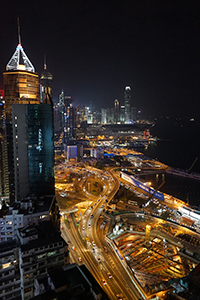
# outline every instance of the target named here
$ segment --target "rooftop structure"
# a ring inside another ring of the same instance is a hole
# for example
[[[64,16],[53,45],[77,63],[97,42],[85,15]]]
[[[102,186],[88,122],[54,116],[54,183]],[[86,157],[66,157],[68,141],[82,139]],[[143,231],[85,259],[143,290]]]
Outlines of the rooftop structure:
[[[7,71],[12,70],[25,70],[31,72],[35,72],[35,68],[34,67],[28,58],[23,49],[21,45],[22,44],[18,44],[16,50],[11,58],[8,63],[6,67],[6,69]]]
[[[34,67],[28,58],[23,49],[21,43],[20,29],[19,18],[18,19],[18,37],[19,43],[13,55],[9,61],[6,67],[6,70],[24,70],[32,72],[35,72],[35,68]]]

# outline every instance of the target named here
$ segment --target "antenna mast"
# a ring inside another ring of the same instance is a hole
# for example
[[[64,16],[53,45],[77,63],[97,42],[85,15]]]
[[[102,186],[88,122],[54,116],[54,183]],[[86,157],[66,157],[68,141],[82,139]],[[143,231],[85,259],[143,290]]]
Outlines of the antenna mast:
[[[18,35],[19,43],[21,46],[21,39],[20,32],[20,28],[19,17],[17,18],[18,24]]]
[[[44,69],[46,70],[47,69],[46,60],[46,55],[44,53]]]

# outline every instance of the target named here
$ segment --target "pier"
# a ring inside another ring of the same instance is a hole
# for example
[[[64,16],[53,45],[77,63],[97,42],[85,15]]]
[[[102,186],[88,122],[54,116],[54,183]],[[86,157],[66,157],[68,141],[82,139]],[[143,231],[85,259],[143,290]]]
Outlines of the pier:
[[[166,170],[167,175],[168,174],[169,174],[173,175],[187,178],[195,180],[199,180],[200,182],[200,174],[196,173],[190,173],[184,170],[172,168],[168,170]]]

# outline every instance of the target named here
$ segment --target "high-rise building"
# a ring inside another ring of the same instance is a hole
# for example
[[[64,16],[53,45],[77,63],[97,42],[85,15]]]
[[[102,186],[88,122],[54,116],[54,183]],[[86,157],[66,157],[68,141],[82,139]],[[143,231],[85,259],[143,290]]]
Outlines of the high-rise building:
[[[72,104],[73,100],[74,99],[70,96],[65,96],[63,90],[59,96],[59,101],[55,108],[57,110],[57,114],[59,114],[60,126],[60,133],[63,133],[64,139],[67,140],[73,139],[75,134],[74,130],[75,126],[74,109]]]
[[[75,126],[74,115],[74,110],[72,104],[72,100],[71,96],[65,96],[64,103],[64,139],[66,143],[69,141],[74,139],[75,135],[74,130]]]
[[[81,105],[75,107],[75,125],[76,127],[80,127],[82,123],[85,123],[85,106],[79,106]]]
[[[14,169],[15,187],[15,200],[19,200],[22,198],[32,194],[39,195],[55,195],[54,186],[54,141],[53,118],[53,108],[51,104],[42,104],[13,104],[12,118],[13,130]]]
[[[12,104],[40,104],[38,74],[36,73],[34,68],[32,64],[26,55],[22,47],[19,38],[19,43],[17,47],[15,52],[6,66],[6,70],[3,75],[4,81],[4,90],[5,106],[6,128],[6,137],[5,142],[7,146],[8,168],[9,182],[9,186],[10,202],[14,201],[15,195],[15,186],[13,156],[13,144],[12,121]]]
[[[129,124],[131,116],[131,90],[130,86],[126,86],[125,88],[124,95],[124,99],[125,115],[125,124]]]
[[[45,95],[49,94],[52,98],[52,85],[51,83],[53,78],[52,74],[47,70],[46,60],[44,63],[44,69],[42,73],[40,78],[41,88],[41,102],[43,103]]]
[[[120,108],[120,123],[123,124],[124,124],[125,120],[125,108],[126,107],[122,106]]]
[[[93,113],[91,107],[85,107],[85,119],[88,125],[89,124],[93,124]]]
[[[116,125],[119,121],[120,112],[119,107],[119,101],[116,99],[114,102],[114,122]]]
[[[101,110],[101,124],[107,124],[107,109],[103,108]]]
[[[5,132],[5,125],[4,106],[4,102],[3,97],[2,99],[0,95],[0,207],[1,205],[1,200],[4,199],[8,198],[9,194],[8,174],[8,170],[7,153],[6,137]]]

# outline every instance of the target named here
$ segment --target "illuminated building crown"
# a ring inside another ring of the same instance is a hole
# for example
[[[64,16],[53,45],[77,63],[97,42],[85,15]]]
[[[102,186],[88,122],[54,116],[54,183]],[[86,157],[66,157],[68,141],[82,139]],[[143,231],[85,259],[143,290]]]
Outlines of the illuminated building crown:
[[[21,45],[22,44],[18,44],[16,50],[8,63],[6,67],[6,70],[26,70],[31,72],[35,72],[35,68],[34,67],[28,58],[23,49]]]
[[[19,17],[18,18],[18,36],[19,42],[17,47],[16,50],[8,63],[6,67],[6,70],[27,70],[25,71],[35,72],[35,69],[25,53],[22,47],[21,42],[20,30]]]

